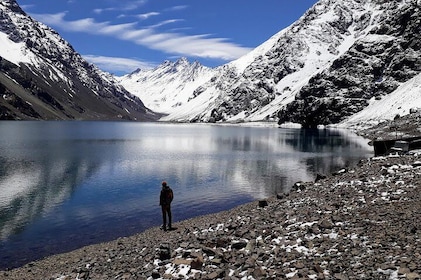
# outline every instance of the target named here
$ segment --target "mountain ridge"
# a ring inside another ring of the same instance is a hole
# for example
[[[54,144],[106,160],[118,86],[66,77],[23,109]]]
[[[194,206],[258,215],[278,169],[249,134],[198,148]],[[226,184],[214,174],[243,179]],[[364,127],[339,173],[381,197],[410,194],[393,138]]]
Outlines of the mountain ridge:
[[[306,86],[296,95],[295,100],[278,113],[280,122],[290,121],[300,123],[306,126],[313,127],[319,124],[325,124],[338,123],[365,108],[371,98],[381,98],[386,97],[395,90],[403,83],[411,79],[421,71],[421,63],[418,59],[421,55],[420,48],[421,37],[419,31],[419,6],[413,1],[401,1],[401,3],[391,2],[387,3],[387,7],[378,19],[376,26],[372,27],[367,35],[360,38],[341,56],[337,58],[330,67],[312,78]]]
[[[391,2],[379,0],[362,1],[356,0],[343,0],[339,1],[321,0],[310,9],[297,21],[290,26],[282,30],[248,54],[234,61],[213,69],[207,81],[185,95],[192,97],[167,113],[161,120],[195,122],[255,121],[264,120],[299,123],[306,127],[314,127],[321,124],[328,125],[344,122],[346,118],[364,109],[370,102],[370,98],[384,98],[401,84],[408,80],[421,71],[419,64],[415,58],[421,56],[419,49],[419,32],[414,36],[410,37],[419,27],[419,1],[404,0]],[[401,80],[391,83],[387,79],[381,82],[382,67],[386,67],[387,59],[404,60],[409,62],[395,63],[409,68],[406,74],[401,74]],[[374,66],[360,67],[352,65],[353,61],[363,62],[370,58]],[[363,93],[364,89],[371,89],[384,86],[384,93]],[[376,55],[388,50],[388,43],[393,43],[396,47],[382,56]],[[351,84],[347,79],[347,72],[355,73]],[[336,87],[328,88],[331,84],[336,84]],[[331,91],[330,96],[323,91]],[[326,77],[323,84],[321,77]]]
[[[57,32],[29,17],[14,0],[4,0],[0,4],[0,119],[29,119],[80,120],[89,119],[166,121],[189,122],[223,122],[264,121],[300,123],[303,127],[315,127],[319,125],[351,125],[351,119],[361,124],[364,120],[378,121],[383,117],[369,118],[368,108],[382,99],[390,99],[393,93],[421,73],[420,0],[401,0],[392,2],[381,0],[342,0],[338,1],[320,0],[292,25],[280,31],[249,53],[238,59],[216,68],[208,68],[196,61],[191,63],[184,57],[174,62],[166,61],[152,70],[139,69],[128,75],[116,78],[84,60]],[[421,101],[411,92],[414,108],[421,107]],[[400,94],[404,97],[406,93],[401,90]],[[394,109],[401,114],[404,110]]]
[[[117,78],[123,86],[133,94],[141,98],[147,107],[157,112],[168,113],[185,103],[189,101],[189,99],[194,98],[194,90],[204,82],[208,80],[212,74],[213,70],[202,65],[196,61],[191,63],[183,57],[174,62],[165,61],[153,69],[143,70],[139,69],[127,75]]]
[[[95,66],[87,62],[55,31],[45,25],[34,20],[25,13],[14,0],[5,0],[0,3],[0,39],[2,46],[0,53],[0,112],[0,119],[23,120],[28,119],[41,120],[155,120],[161,117],[145,107],[141,100],[127,91],[117,82],[113,76],[100,70]]]

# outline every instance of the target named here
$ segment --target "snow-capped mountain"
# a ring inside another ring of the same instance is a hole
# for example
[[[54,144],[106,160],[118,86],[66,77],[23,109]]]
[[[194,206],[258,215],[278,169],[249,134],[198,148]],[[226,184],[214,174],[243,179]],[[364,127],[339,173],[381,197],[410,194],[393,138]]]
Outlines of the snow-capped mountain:
[[[355,7],[365,7],[364,12],[356,20],[354,17],[356,9],[350,6],[351,0],[347,5],[342,7],[346,18],[345,32],[353,32],[356,39],[343,54],[337,57],[328,68],[313,76],[307,85],[295,96],[295,100],[283,109],[279,114],[280,122],[289,121],[302,123],[306,126],[313,126],[320,124],[338,123],[360,111],[370,104],[370,100],[388,99],[399,86],[408,81],[421,72],[421,22],[420,1],[405,0],[399,1],[373,1],[363,2]],[[353,26],[357,22],[365,23],[364,34],[355,33]],[[405,93],[400,97],[406,100]]]
[[[15,0],[1,0],[0,5],[0,119],[51,119],[58,120],[77,119],[81,120],[100,119],[115,120],[119,119],[140,120],[155,120],[159,116],[146,108],[139,98],[131,94],[126,90],[109,74],[102,72],[95,66],[87,62],[65,41],[54,31],[45,25],[34,20],[23,12]]]
[[[183,100],[178,102],[176,97],[170,102],[180,106],[166,106],[164,112],[169,114],[161,120],[180,121],[237,121],[278,120],[282,122],[294,122],[310,127],[320,124],[339,123],[363,109],[376,100],[385,99],[401,85],[421,72],[420,0],[401,0],[395,1],[373,0],[320,0],[295,23],[275,35],[253,51],[237,60],[206,72],[201,78],[195,76],[195,82],[190,90],[189,82],[183,83],[183,93],[166,82],[180,73],[170,73],[160,82],[159,67],[146,75],[135,76],[139,83],[151,84],[151,76],[156,87],[146,86],[142,88],[141,98],[148,95],[153,95],[154,100],[168,100],[168,89],[176,96],[182,96]],[[131,90],[128,84],[133,84],[127,76],[123,83]],[[205,82],[199,85],[199,80]]]
[[[175,62],[166,61],[154,69],[146,70],[139,69],[128,75],[118,78],[123,86],[132,93],[141,98],[145,106],[156,112],[169,113],[178,107],[188,102],[190,98],[194,98],[194,91],[201,85],[210,79],[214,73],[213,70],[202,65],[198,62],[191,63],[185,58],[181,58]]]

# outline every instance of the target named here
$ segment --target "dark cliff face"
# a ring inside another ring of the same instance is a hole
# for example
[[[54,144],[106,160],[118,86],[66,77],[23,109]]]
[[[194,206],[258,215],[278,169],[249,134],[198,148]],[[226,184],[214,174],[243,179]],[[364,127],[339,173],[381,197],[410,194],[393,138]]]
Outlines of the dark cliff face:
[[[306,127],[314,127],[320,124],[338,123],[366,107],[372,98],[380,99],[386,97],[400,85],[421,72],[420,65],[420,0],[408,0],[388,1],[380,0],[320,0],[295,23],[276,34],[266,42],[244,57],[218,68],[213,77],[192,92],[192,100],[204,93],[212,97],[202,112],[182,115],[185,120],[200,122],[273,120],[278,119],[280,123],[289,122],[299,123]],[[173,114],[175,120],[181,115]]]
[[[132,95],[117,83],[112,76],[101,71],[93,65],[87,62],[63,39],[54,31],[48,27],[34,20],[25,14],[14,0],[9,0],[0,2],[0,32],[6,34],[11,41],[22,44],[22,51],[31,57],[30,62],[16,64],[0,57],[0,119],[85,120],[156,120],[159,116],[146,108],[139,98]]]
[[[313,77],[305,87],[296,95],[295,100],[278,113],[279,123],[290,122],[300,123],[305,127],[314,127],[320,124],[328,124],[337,123],[349,116],[361,110],[368,105],[368,101],[372,98],[380,99],[393,91],[402,83],[407,81],[421,72],[421,27],[420,8],[416,1],[388,1],[380,3],[374,2],[384,6],[383,13],[379,14],[378,24],[372,28],[368,35],[356,41],[349,50],[335,60],[329,68]]]

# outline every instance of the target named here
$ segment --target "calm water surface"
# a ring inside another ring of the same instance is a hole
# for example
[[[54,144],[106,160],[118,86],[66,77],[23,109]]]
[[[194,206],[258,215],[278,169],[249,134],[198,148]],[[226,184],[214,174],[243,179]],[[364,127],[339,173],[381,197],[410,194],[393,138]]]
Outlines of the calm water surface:
[[[133,234],[154,226],[160,225],[161,219],[158,199],[161,181],[165,179],[174,190],[173,215],[175,221],[228,209],[243,203],[270,196],[289,189],[294,182],[314,180],[316,173],[330,173],[372,155],[372,149],[367,145],[367,141],[343,131],[321,130],[283,129],[271,127],[249,127],[208,125],[117,122],[0,122],[0,268],[14,267],[51,254],[70,250],[86,245]]]

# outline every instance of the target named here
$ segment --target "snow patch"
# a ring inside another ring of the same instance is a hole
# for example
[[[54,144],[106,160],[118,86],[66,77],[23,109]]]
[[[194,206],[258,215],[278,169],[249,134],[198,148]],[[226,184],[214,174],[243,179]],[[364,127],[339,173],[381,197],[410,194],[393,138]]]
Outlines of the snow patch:
[[[366,108],[350,117],[341,123],[340,126],[349,127],[359,127],[363,128],[368,126],[375,125],[386,120],[392,120],[397,115],[405,115],[409,114],[411,109],[417,108],[421,108],[421,74],[414,77],[405,83],[404,83],[393,92],[387,96],[383,96],[381,100],[371,99],[369,104]]]
[[[9,39],[7,34],[0,32],[0,56],[18,66],[19,66],[19,63],[31,63],[31,59],[35,58],[34,57],[34,56],[30,54],[24,43],[16,43]]]

